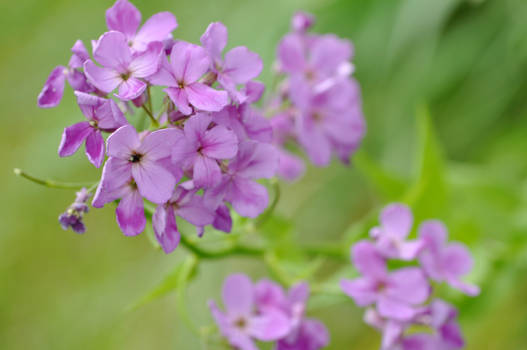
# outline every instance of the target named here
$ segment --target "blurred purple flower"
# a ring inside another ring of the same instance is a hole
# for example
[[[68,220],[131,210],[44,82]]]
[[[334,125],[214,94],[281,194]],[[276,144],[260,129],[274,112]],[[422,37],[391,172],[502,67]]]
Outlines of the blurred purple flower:
[[[354,266],[358,269],[362,276],[352,280],[341,280],[341,289],[352,298],[360,306],[376,305],[378,311],[381,316],[401,321],[407,321],[416,315],[418,306],[426,301],[430,293],[430,286],[423,272],[419,268],[413,267],[402,268],[392,272],[388,272],[385,261],[371,242],[361,241],[352,247],[352,259]]]
[[[476,296],[480,292],[477,286],[463,282],[461,278],[470,272],[473,264],[471,256],[466,247],[460,243],[447,243],[447,230],[442,222],[435,220],[429,220],[421,224],[419,228],[419,237],[423,241],[424,247],[419,256],[420,262],[428,276],[432,279],[439,282],[444,281],[453,287],[460,290],[470,296]]]
[[[406,241],[412,227],[413,219],[411,210],[404,204],[395,203],[386,206],[382,211],[379,218],[381,225],[370,229],[370,236],[376,240],[376,246],[378,251],[386,258],[409,260],[415,259],[419,251],[422,247],[422,241]]]
[[[291,325],[290,321],[285,313],[276,309],[271,309],[261,312],[257,312],[255,303],[254,286],[247,276],[240,274],[233,274],[226,279],[223,286],[222,297],[225,308],[225,312],[221,312],[214,301],[209,301],[209,306],[213,316],[222,334],[229,342],[232,346],[242,350],[257,350],[254,339],[262,341],[274,341],[281,338],[289,333]]]

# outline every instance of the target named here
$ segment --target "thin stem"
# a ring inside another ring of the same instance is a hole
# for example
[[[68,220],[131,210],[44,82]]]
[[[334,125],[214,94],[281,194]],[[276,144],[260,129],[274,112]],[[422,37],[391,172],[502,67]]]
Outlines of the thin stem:
[[[91,189],[95,187],[99,183],[97,182],[93,183],[93,182],[70,183],[47,179],[41,179],[31,175],[18,168],[13,169],[15,175],[20,176],[37,184],[51,188],[68,189],[79,189],[83,187],[88,187]]]
[[[216,259],[223,258],[227,256],[235,255],[252,256],[258,257],[264,255],[264,249],[257,247],[253,247],[242,245],[234,245],[230,247],[222,249],[214,250],[203,249],[190,240],[184,235],[181,235],[180,243],[188,249],[199,257],[203,259]]]
[[[153,114],[153,107],[151,95],[150,85],[149,84],[147,88],[147,92],[148,102],[149,109]]]
[[[271,204],[264,213],[262,213],[259,217],[256,222],[256,227],[260,227],[263,224],[270,218],[276,207],[279,201],[280,197],[280,187],[278,181],[275,180],[277,179],[273,179],[274,196],[274,198]]]
[[[151,123],[154,127],[158,127],[159,125],[158,121],[156,120],[151,111],[147,108],[145,104],[143,104],[142,107],[145,111],[149,117],[151,121]]]

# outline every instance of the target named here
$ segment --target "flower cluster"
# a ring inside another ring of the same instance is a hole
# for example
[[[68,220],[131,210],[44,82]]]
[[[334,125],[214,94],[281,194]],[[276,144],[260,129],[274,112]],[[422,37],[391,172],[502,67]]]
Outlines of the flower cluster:
[[[72,48],[73,55],[67,67],[59,66],[52,70],[38,99],[38,105],[43,108],[56,107],[62,98],[66,79],[74,90],[78,105],[86,119],[64,129],[58,152],[61,157],[72,156],[84,142],[87,159],[98,169],[104,163],[101,180],[93,197],[92,206],[98,208],[117,200],[116,217],[123,234],[131,236],[141,233],[146,225],[144,206],[145,199],[156,206],[152,221],[156,237],[166,254],[173,251],[178,244],[180,235],[176,222],[178,216],[193,224],[201,236],[207,224],[229,233],[232,225],[230,211],[232,207],[241,216],[256,217],[268,206],[268,190],[256,180],[274,176],[278,166],[278,153],[272,143],[272,125],[253,105],[263,95],[264,85],[254,80],[262,71],[262,63],[258,55],[241,46],[222,53],[227,43],[227,28],[219,22],[210,24],[201,38],[201,45],[173,39],[172,32],[178,25],[175,16],[168,12],[156,13],[141,26],[141,13],[128,0],[119,0],[105,13],[108,31],[92,42],[92,58],[80,39]],[[71,227],[77,232],[85,232],[81,214],[87,211],[87,195],[81,200],[83,208],[72,207],[59,219],[63,227]],[[145,129],[130,124],[134,106],[143,109],[151,120],[151,128]],[[154,114],[151,87],[163,92],[162,105],[159,112]]]
[[[83,215],[89,211],[89,207],[86,203],[90,196],[90,194],[85,187],[76,193],[76,197],[74,202],[70,205],[66,211],[59,216],[59,222],[62,228],[66,231],[69,227],[75,232],[81,234],[85,232],[85,226],[82,220]]]
[[[222,334],[234,348],[245,350],[252,350],[257,349],[254,341],[275,342],[274,350],[316,350],[325,347],[329,342],[329,335],[324,325],[317,320],[305,317],[305,309],[307,300],[309,296],[309,288],[307,284],[300,283],[292,287],[287,293],[277,284],[268,280],[261,280],[254,285],[248,277],[242,274],[233,274],[226,279],[223,286],[222,297],[226,312],[220,311],[215,302],[210,300],[209,305],[214,318]]]
[[[351,155],[358,147],[365,133],[365,122],[363,118],[359,85],[351,76],[354,69],[350,61],[353,55],[353,48],[350,42],[339,38],[332,34],[321,35],[313,34],[307,31],[314,23],[314,17],[308,14],[299,12],[292,19],[292,31],[281,40],[278,47],[276,69],[279,76],[283,78],[276,94],[267,108],[272,116],[271,122],[274,130],[274,143],[279,146],[280,152],[279,175],[288,180],[294,180],[302,174],[305,167],[301,159],[286,150],[287,143],[291,141],[299,143],[315,166],[327,166],[333,153],[342,161],[347,164]]]
[[[401,204],[390,204],[380,214],[380,226],[369,231],[373,241],[360,241],[352,247],[352,261],[361,275],[357,279],[340,281],[342,290],[354,300],[357,305],[367,308],[364,321],[383,332],[382,350],[401,350],[428,349],[433,350],[460,349],[465,345],[457,320],[457,309],[440,299],[431,298],[433,289],[432,282],[445,282],[472,297],[480,293],[478,287],[462,282],[461,277],[470,272],[472,265],[470,254],[461,243],[447,243],[447,230],[441,222],[436,220],[425,221],[418,227],[418,239],[412,241],[406,240],[412,228],[413,217],[409,208]],[[411,263],[417,261],[419,266],[411,265],[390,271],[386,263],[394,260]],[[408,331],[414,326],[429,327],[430,333],[412,333]]]

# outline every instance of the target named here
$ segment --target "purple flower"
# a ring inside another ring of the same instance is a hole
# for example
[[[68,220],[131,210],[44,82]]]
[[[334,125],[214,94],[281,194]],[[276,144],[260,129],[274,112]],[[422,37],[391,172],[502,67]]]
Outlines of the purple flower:
[[[414,260],[422,246],[422,241],[405,241],[410,232],[413,221],[413,217],[410,209],[406,205],[395,203],[386,206],[382,211],[379,218],[381,226],[370,229],[370,235],[376,239],[376,246],[378,251],[386,258],[390,258],[406,260]]]
[[[103,92],[108,93],[119,87],[117,97],[124,101],[131,100],[140,96],[148,85],[140,79],[145,78],[157,72],[163,50],[163,44],[160,42],[151,42],[147,47],[145,51],[138,53],[133,53],[128,45],[125,35],[120,32],[115,31],[111,31],[102,35],[97,44],[94,50],[94,59],[104,67],[96,66],[91,60],[87,60],[84,64],[84,70],[89,82]]]
[[[275,283],[267,280],[261,280],[255,287],[256,302],[259,309],[265,312],[267,310],[281,310],[290,318],[292,327],[290,332],[278,341],[275,348],[277,350],[317,350],[328,345],[329,341],[329,335],[327,329],[322,323],[315,319],[306,318],[304,314],[305,309],[305,305],[309,296],[309,286],[305,283],[300,283],[292,287],[286,295],[281,287]]]
[[[107,151],[109,158],[104,167],[101,181],[94,197],[92,205],[98,208],[105,204],[120,198],[119,204],[116,211],[118,224],[125,235],[136,235],[142,232],[146,222],[144,214],[142,196],[156,204],[166,203],[170,198],[175,185],[181,176],[171,165],[169,157],[172,146],[177,139],[182,137],[179,130],[172,128],[155,131],[141,138],[132,126],[128,125],[120,128],[109,137],[107,143]]]
[[[281,338],[289,332],[291,326],[288,317],[282,312],[275,309],[262,312],[257,312],[255,306],[254,287],[250,280],[247,276],[240,274],[233,274],[226,279],[223,286],[222,297],[225,308],[225,312],[221,312],[214,301],[208,302],[213,316],[222,334],[229,342],[232,346],[242,350],[257,350],[254,339],[262,341],[274,341]]]
[[[447,229],[440,221],[434,220],[429,220],[421,224],[419,230],[419,235],[424,244],[424,248],[419,256],[420,262],[428,276],[434,280],[439,282],[444,281],[453,287],[462,291],[468,295],[475,296],[479,294],[479,289],[477,286],[465,283],[460,279],[470,272],[473,263],[470,254],[464,245],[460,243],[447,243]]]
[[[224,200],[231,203],[235,211],[240,215],[254,218],[263,212],[267,206],[269,200],[267,191],[265,187],[253,180],[261,178],[271,178],[276,172],[278,165],[278,154],[273,145],[251,141],[244,141],[239,144],[237,157],[230,161],[225,173],[217,186],[206,191],[205,197],[209,202],[212,207],[216,207]]]
[[[166,254],[171,253],[177,246],[180,239],[180,234],[176,222],[176,216],[179,216],[197,227],[202,227],[213,223],[215,216],[215,212],[205,205],[202,197],[196,194],[197,189],[186,189],[180,184],[175,190],[168,202],[158,205],[153,217],[153,227],[157,239]]]
[[[361,141],[365,132],[365,124],[360,107],[358,85],[352,81],[344,80],[325,91],[314,95],[308,92],[303,92],[304,88],[294,84],[304,84],[298,81],[291,81],[292,100],[300,110],[300,114],[296,120],[296,129],[299,142],[303,146],[312,162],[319,166],[325,166],[329,164],[333,150],[338,151],[347,150],[346,154],[338,154],[343,158],[348,157]]]
[[[426,278],[421,269],[412,267],[403,268],[388,273],[385,262],[372,243],[365,241],[361,241],[352,247],[352,259],[354,264],[363,276],[352,280],[341,280],[341,289],[352,298],[360,306],[376,305],[378,311],[381,316],[405,322],[415,316],[417,311],[416,307],[427,300],[430,292],[430,287]]]
[[[226,128],[219,125],[209,128],[211,124],[212,120],[211,116],[204,113],[199,113],[186,120],[183,133],[185,135],[176,142],[172,151],[172,160],[175,164],[179,164],[186,170],[192,170],[193,184],[199,188],[208,188],[217,185],[221,180],[221,170],[218,161],[233,158],[238,151],[238,141],[234,133]]]
[[[109,99],[105,99],[85,93],[76,91],[75,94],[77,98],[78,105],[88,121],[81,122],[65,128],[63,133],[61,142],[58,150],[59,156],[63,157],[70,156],[75,153],[83,142],[85,142],[86,148],[86,154],[90,162],[96,167],[100,167],[104,159],[105,150],[104,145],[104,141],[101,131],[112,132],[121,126],[126,125],[127,122],[123,114],[114,101]]]
[[[305,172],[305,165],[302,159],[283,149],[279,149],[279,162],[278,175],[285,180],[290,182],[294,181],[302,176]]]
[[[204,111],[218,111],[228,104],[229,100],[227,92],[216,90],[198,81],[208,70],[211,63],[206,51],[202,47],[183,41],[177,41],[171,50],[170,63],[164,56],[161,67],[158,72],[149,78],[150,83],[167,87],[165,91],[181,113],[188,115],[192,113],[192,107]]]
[[[228,35],[226,27],[220,22],[215,22],[210,24],[202,36],[200,40],[210,57],[212,64],[212,71],[217,74],[217,79],[220,84],[232,97],[237,103],[242,103],[246,100],[247,96],[237,90],[236,85],[245,84],[260,74],[264,65],[257,53],[252,52],[243,46],[236,47],[228,51],[225,55],[225,59],[222,61],[222,53],[227,43],[227,39]]]
[[[217,208],[215,212],[214,220],[212,224],[215,229],[228,233],[232,230],[232,219],[231,217],[229,208],[224,204],[220,204]]]
[[[144,51],[151,42],[161,42],[171,37],[171,33],[178,25],[175,16],[168,12],[161,12],[154,15],[148,19],[138,31],[139,26],[141,22],[141,14],[135,6],[126,0],[117,0],[113,6],[106,11],[106,22],[109,30],[121,32],[126,38],[127,45],[136,51]]]
[[[381,349],[383,350],[394,349],[400,342],[404,331],[410,322],[402,322],[400,321],[382,317],[379,313],[375,308],[368,308],[364,315],[364,320],[366,323],[382,332],[382,336]]]
[[[219,112],[213,113],[212,116],[215,123],[222,125],[234,131],[239,140],[244,140],[249,139],[266,143],[271,143],[273,136],[273,130],[270,121],[249,105],[245,103],[237,106],[229,105]]]
[[[90,196],[90,193],[85,189],[87,188],[83,188],[76,193],[76,198],[73,204],[71,204],[67,210],[59,216],[59,222],[61,226],[64,230],[71,228],[75,233],[81,234],[85,232],[85,226],[82,220],[83,219],[83,215],[89,211],[89,207],[86,203]]]
[[[43,88],[38,97],[37,101],[39,108],[49,108],[56,107],[60,102],[62,98],[64,90],[64,85],[66,80],[75,91],[91,92],[95,89],[88,83],[84,74],[77,69],[83,68],[83,64],[89,57],[89,55],[81,40],[77,40],[71,50],[73,53],[68,64],[68,67],[60,66],[55,67],[50,74]]]
[[[302,76],[306,80],[317,84],[322,83],[327,79],[337,76],[347,76],[352,70],[349,62],[353,53],[353,49],[350,42],[339,38],[333,35],[314,36],[307,40],[301,35],[294,33],[284,37],[280,43],[278,49],[278,55],[280,70],[289,74]]]

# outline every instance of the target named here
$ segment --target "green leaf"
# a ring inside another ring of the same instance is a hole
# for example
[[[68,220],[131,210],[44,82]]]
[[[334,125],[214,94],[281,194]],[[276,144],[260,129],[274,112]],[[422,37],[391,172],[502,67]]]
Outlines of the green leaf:
[[[419,140],[417,163],[418,165],[418,175],[416,181],[404,197],[404,201],[409,204],[413,208],[416,221],[443,216],[446,207],[447,197],[447,188],[445,178],[445,168],[443,151],[437,138],[427,106],[420,106],[417,111],[418,134]]]

